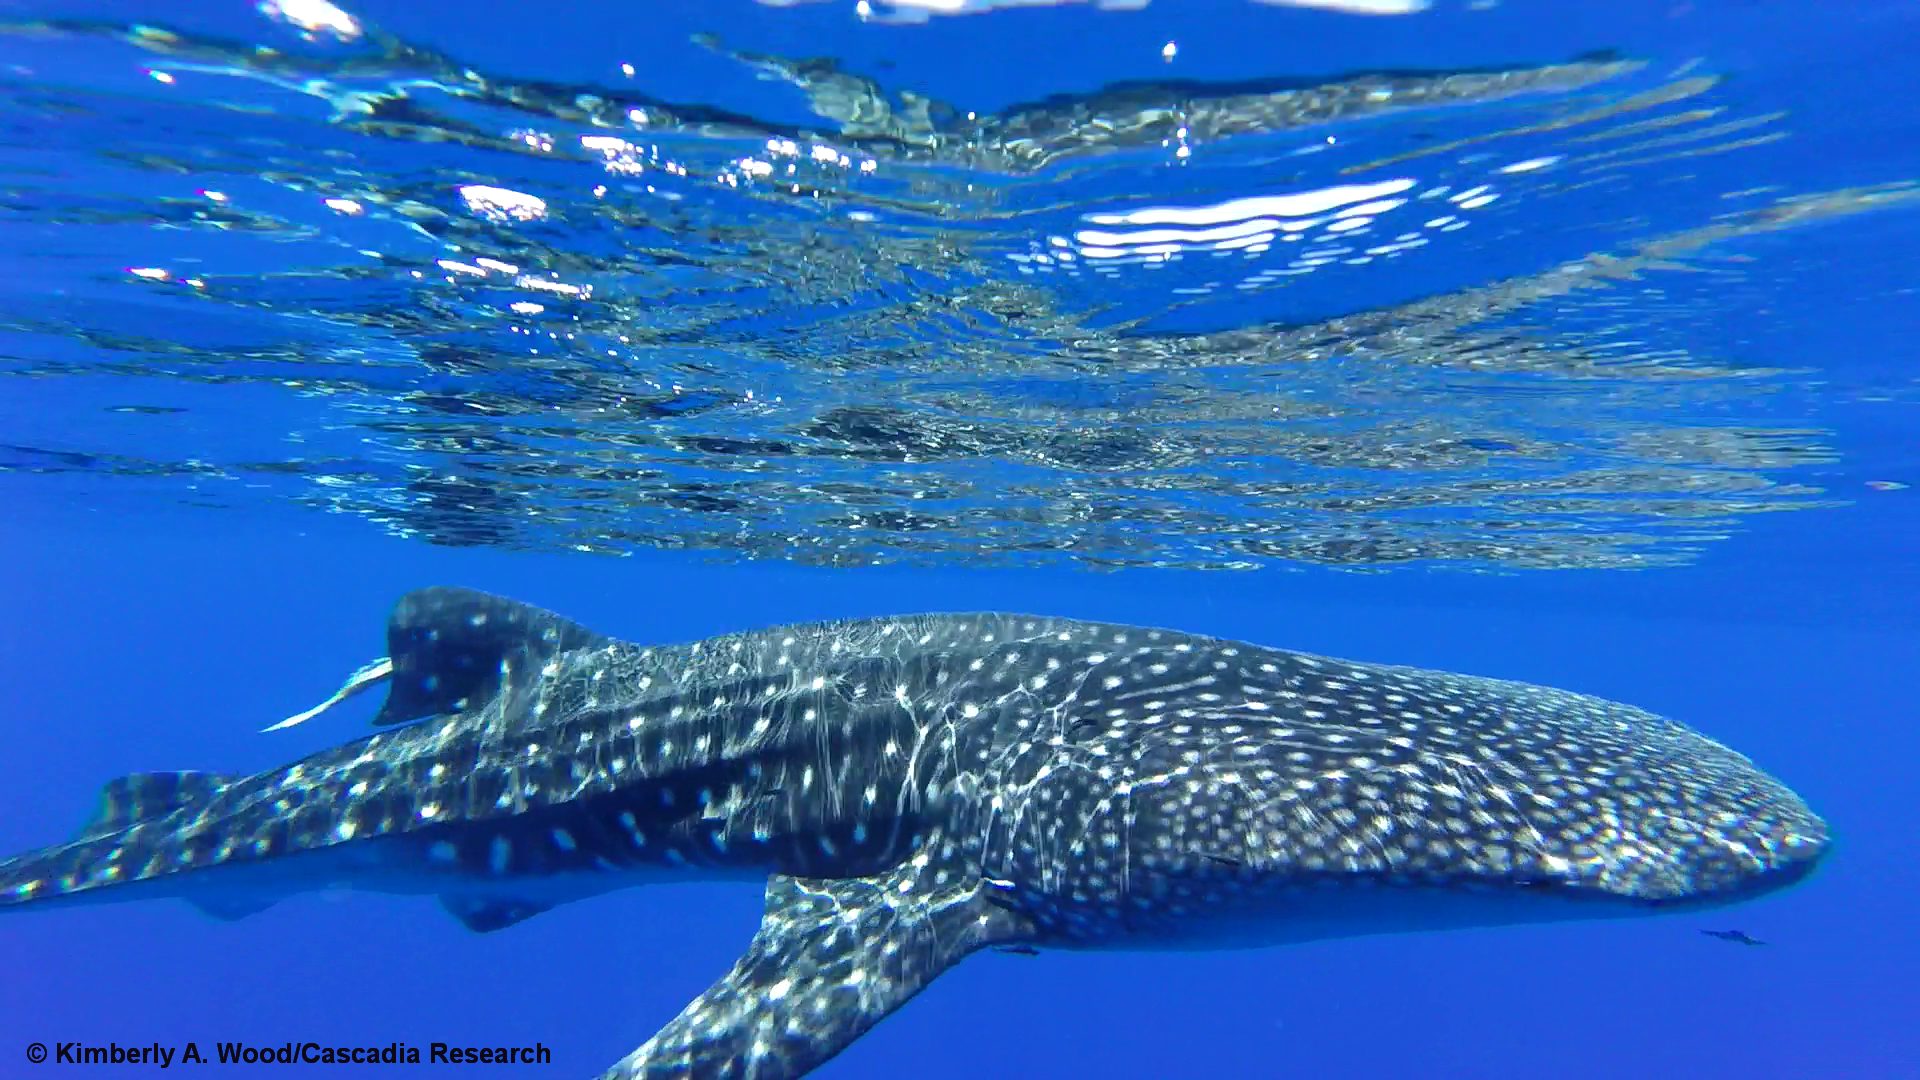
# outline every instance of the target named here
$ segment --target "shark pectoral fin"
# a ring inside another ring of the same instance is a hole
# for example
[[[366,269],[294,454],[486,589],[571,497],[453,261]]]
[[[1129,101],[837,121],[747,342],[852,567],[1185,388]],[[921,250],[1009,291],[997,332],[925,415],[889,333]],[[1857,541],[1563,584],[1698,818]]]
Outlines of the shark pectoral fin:
[[[98,811],[79,830],[76,839],[113,832],[209,799],[234,778],[227,775],[197,771],[135,773],[114,779],[102,787]]]
[[[532,677],[546,660],[560,653],[604,643],[610,640],[554,613],[502,597],[463,588],[433,587],[409,592],[397,602],[389,618],[387,632],[391,671],[388,697],[374,719],[375,725],[390,725],[477,708],[493,698],[516,670]]]
[[[504,929],[550,909],[551,905],[523,901],[476,899],[452,895],[444,895],[440,898],[443,907],[472,931],[482,933]]]
[[[968,874],[963,884],[935,886],[935,873],[910,863],[870,878],[826,880],[774,876],[768,884],[763,922],[748,949],[731,970],[635,1052],[606,1074],[605,1079],[738,1076],[767,1080],[799,1076],[830,1058],[967,954],[989,944],[1019,940],[1029,933],[1023,918],[983,897],[978,879]]]

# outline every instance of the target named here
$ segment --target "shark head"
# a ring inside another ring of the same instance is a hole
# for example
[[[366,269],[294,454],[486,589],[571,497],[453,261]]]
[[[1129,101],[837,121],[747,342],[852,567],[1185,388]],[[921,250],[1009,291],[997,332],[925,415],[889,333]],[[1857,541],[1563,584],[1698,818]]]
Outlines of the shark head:
[[[1525,829],[1509,835],[1535,851],[1528,870],[1511,877],[1516,886],[1550,895],[1623,901],[1633,906],[1670,909],[1720,906],[1776,891],[1806,878],[1825,856],[1831,843],[1827,823],[1795,792],[1740,754],[1678,723],[1643,715],[1610,721],[1624,738],[1609,739],[1609,721],[1596,719],[1581,726],[1577,739],[1553,736],[1551,727],[1511,754],[1539,771],[1529,786]]]
[[[1779,891],[1804,879],[1821,863],[1831,846],[1828,825],[1800,796],[1746,758],[1687,727],[1636,712],[1585,725],[1556,739],[1537,736],[1530,747],[1508,747],[1506,761],[1523,763],[1531,772],[1507,783],[1491,780],[1466,797],[1481,804],[1479,811],[1440,818],[1456,861],[1450,882],[1467,886],[1428,911],[1439,927],[1623,918],[1725,907]],[[1609,744],[1609,729],[1621,731],[1623,742]],[[1496,808],[1514,809],[1511,819]]]
[[[1542,897],[1623,902],[1638,908],[1716,906],[1773,891],[1803,879],[1828,851],[1828,826],[1800,796],[1746,757],[1682,723],[1614,702],[1545,687],[1448,675],[1426,675],[1424,735],[1433,741],[1422,770],[1403,770],[1403,796],[1430,808],[1425,853],[1410,845],[1410,858]]]
[[[1031,913],[1045,938],[1076,947],[1230,947],[1462,927],[1617,917],[1732,902],[1790,885],[1815,867],[1828,847],[1828,827],[1799,796],[1740,754],[1678,722],[1618,702],[1524,683],[1322,657],[1148,629],[1049,625],[1052,640],[1000,645],[995,661],[1012,655],[1004,694],[983,686],[997,713],[1015,709],[1003,764],[989,784],[977,828],[989,840],[983,858],[1005,901]],[[1016,714],[1037,678],[1046,686],[1053,660],[1073,676],[1071,711]]]

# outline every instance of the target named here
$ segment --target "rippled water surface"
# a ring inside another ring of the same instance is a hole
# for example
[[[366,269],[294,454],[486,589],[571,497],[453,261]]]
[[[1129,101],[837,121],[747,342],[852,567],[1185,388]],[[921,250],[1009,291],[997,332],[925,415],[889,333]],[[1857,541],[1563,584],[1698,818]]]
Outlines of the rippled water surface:
[[[1438,2],[1396,17],[1235,4],[1004,11],[943,19],[853,5],[348,5],[270,2],[178,5],[12,4],[0,10],[0,393],[0,495],[117,505],[163,502],[257,514],[290,501],[440,544],[619,553],[658,547],[834,564],[944,561],[1249,568],[1291,561],[1366,566],[1431,561],[1473,567],[1638,567],[1686,561],[1755,514],[1902,496],[1900,432],[1917,398],[1911,364],[1920,168],[1909,54],[1920,20],[1907,5],[1633,3],[1588,7]]]

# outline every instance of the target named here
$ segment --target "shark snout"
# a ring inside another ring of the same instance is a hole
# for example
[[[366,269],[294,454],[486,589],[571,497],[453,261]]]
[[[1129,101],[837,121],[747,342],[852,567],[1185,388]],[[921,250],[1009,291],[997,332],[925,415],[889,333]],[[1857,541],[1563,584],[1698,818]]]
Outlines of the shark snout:
[[[1659,905],[1732,903],[1777,891],[1807,878],[1825,857],[1832,841],[1828,824],[1797,795],[1768,776],[1756,772],[1714,790],[1715,800],[1674,812],[1656,812],[1646,823],[1647,833],[1663,856],[1631,881],[1630,893]]]
[[[1831,844],[1828,824],[1803,798],[1745,757],[1676,724],[1635,752],[1629,765],[1608,768],[1608,787],[1590,789],[1580,811],[1559,805],[1558,834],[1563,843],[1546,851],[1541,861],[1551,873],[1546,883],[1657,906],[1731,903],[1784,888],[1806,878],[1824,858]]]
[[[1777,891],[1803,880],[1815,870],[1831,848],[1829,825],[1797,796],[1781,788],[1765,814],[1738,819],[1703,831],[1697,842],[1694,872],[1697,898],[1714,902],[1730,902]]]

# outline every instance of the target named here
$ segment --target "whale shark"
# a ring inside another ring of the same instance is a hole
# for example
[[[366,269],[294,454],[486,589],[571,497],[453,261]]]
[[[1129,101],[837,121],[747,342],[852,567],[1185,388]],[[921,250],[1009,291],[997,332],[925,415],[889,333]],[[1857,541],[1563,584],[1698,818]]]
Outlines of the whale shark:
[[[387,690],[370,735],[257,774],[144,773],[108,782],[97,814],[69,840],[0,862],[0,906],[11,908],[172,896],[238,918],[299,891],[341,886],[434,896],[473,931],[499,931],[566,901],[652,881],[711,877],[765,881],[763,920],[737,964],[605,1076],[796,1077],[813,1070],[975,950],[1234,948],[1361,935],[1636,915],[1726,905],[1804,879],[1828,848],[1828,826],[1796,794],[1741,755],[1673,720],[1592,696],[1512,681],[1338,659],[1161,629],[1008,613],[928,614],[790,625],[659,647],[617,640],[539,607],[460,587],[408,592],[389,615],[385,656],[358,669],[321,709],[378,685]]]

